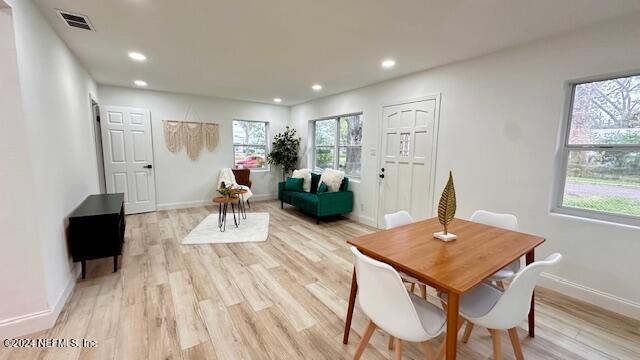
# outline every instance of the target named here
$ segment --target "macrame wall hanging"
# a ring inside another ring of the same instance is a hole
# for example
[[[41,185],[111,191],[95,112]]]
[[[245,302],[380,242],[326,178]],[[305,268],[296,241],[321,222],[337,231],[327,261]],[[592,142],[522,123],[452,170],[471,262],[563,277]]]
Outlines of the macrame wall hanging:
[[[208,151],[212,151],[217,147],[219,132],[219,125],[215,123],[192,122],[187,121],[191,108],[191,104],[187,110],[184,121],[164,120],[164,130],[165,144],[168,150],[174,153],[178,153],[184,147],[189,158],[194,161],[198,158],[204,145]],[[199,116],[194,112],[199,121]]]
[[[217,147],[218,143],[218,135],[219,137],[218,128],[218,124],[210,123],[203,123],[203,130],[205,141],[205,145],[208,151],[213,151]]]

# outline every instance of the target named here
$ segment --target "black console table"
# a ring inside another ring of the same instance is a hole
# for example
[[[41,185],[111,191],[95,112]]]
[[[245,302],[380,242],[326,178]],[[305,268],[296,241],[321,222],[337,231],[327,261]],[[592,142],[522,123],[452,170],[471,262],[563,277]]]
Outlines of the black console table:
[[[74,262],[80,261],[82,265],[82,279],[86,274],[86,260],[114,256],[114,272],[117,272],[117,257],[122,254],[122,245],[124,241],[125,226],[124,201],[124,193],[89,195],[80,206],[73,211],[69,218],[69,231],[72,257]]]

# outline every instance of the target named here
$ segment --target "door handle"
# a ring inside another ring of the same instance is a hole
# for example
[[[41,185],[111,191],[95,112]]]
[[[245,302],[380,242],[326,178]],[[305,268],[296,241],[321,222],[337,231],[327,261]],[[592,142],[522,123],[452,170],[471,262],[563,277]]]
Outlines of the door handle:
[[[385,175],[383,174],[379,174],[379,178],[384,179]]]
[[[143,166],[143,168],[152,169],[153,166],[150,164],[148,165]]]

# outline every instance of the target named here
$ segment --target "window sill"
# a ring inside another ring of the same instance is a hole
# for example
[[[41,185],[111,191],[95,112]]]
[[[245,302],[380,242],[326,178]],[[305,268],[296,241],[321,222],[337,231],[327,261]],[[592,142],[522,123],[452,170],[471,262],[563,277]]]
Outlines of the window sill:
[[[233,170],[241,170],[248,169],[252,172],[250,173],[264,173],[272,171],[269,169],[271,168],[261,168],[257,169],[247,168],[240,169],[236,168],[233,168]]]
[[[633,229],[640,229],[640,219],[636,219],[631,217],[619,216],[582,210],[573,208],[561,207],[556,207],[550,211],[549,216],[596,224]]]

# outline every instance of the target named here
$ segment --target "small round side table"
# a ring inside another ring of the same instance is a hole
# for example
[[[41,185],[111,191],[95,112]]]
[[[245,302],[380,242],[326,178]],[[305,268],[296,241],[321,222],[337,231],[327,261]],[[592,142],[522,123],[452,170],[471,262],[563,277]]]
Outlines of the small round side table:
[[[235,215],[234,203],[239,200],[238,196],[233,195],[228,197],[222,196],[218,196],[213,198],[212,202],[219,205],[218,220],[218,226],[221,232],[226,231],[227,213],[228,206],[230,203],[234,221],[235,226],[238,227],[238,221]]]

